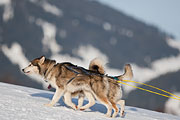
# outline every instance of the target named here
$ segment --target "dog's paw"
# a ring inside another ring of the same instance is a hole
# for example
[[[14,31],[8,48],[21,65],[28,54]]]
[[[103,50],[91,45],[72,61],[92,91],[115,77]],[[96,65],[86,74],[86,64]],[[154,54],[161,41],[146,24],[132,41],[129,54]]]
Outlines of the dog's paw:
[[[68,106],[74,110],[78,110],[78,109],[77,105],[71,105],[73,106]]]
[[[76,104],[75,106],[76,110],[78,110],[78,106]]]
[[[85,109],[80,108],[79,110],[84,111]]]
[[[120,114],[121,117],[124,117],[125,116],[125,112],[123,111],[121,111]]]
[[[52,107],[54,106],[50,103],[46,104],[44,104],[44,106],[51,107]]]
[[[75,105],[72,107],[74,110],[78,110],[78,107],[79,106]]]
[[[84,111],[85,109],[86,108],[80,107],[78,107],[78,110]]]
[[[76,106],[77,108],[78,109],[82,107],[83,106],[80,105]]]

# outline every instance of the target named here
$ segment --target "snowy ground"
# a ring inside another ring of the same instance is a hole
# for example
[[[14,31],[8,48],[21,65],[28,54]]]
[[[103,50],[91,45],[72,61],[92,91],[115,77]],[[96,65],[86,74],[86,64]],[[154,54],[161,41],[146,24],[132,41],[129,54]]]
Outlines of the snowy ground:
[[[66,106],[65,105],[61,99],[58,104],[54,107],[48,107],[44,106],[44,104],[49,102],[53,95],[53,92],[46,91],[30,88],[13,85],[2,83],[0,83],[0,120],[103,120],[110,120],[114,118],[108,118],[104,116],[105,111],[106,113],[106,108],[98,102],[90,109],[85,111],[76,111],[71,109]],[[143,109],[127,106],[126,107],[125,117],[121,118],[120,115],[113,119],[132,120],[180,120],[180,117],[171,115],[168,114],[155,112]],[[77,99],[75,98],[74,97],[73,102],[77,103]],[[87,104],[87,101],[83,102]]]

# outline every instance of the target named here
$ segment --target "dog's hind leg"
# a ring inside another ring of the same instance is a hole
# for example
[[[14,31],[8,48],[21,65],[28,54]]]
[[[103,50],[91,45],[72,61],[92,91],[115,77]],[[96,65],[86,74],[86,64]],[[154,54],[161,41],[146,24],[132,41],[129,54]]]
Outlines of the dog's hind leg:
[[[55,93],[50,103],[44,105],[50,107],[51,107],[55,105],[57,103],[64,92],[64,90],[59,88],[57,88]]]
[[[78,106],[77,107],[79,108],[83,105],[84,97],[83,95],[79,95],[78,102]]]
[[[84,106],[83,106],[78,109],[83,110],[84,110],[88,108],[89,108],[95,104],[95,101],[94,97],[91,92],[84,91],[85,96],[88,98],[89,102],[89,103]]]
[[[114,119],[116,117],[119,111],[119,109],[116,104],[115,102],[111,101],[110,101],[114,110],[114,112],[112,116]]]
[[[120,115],[121,117],[124,116],[125,104],[125,100],[120,100],[116,103],[119,104],[121,108]]]
[[[69,91],[65,92],[64,96],[64,100],[65,104],[71,107],[76,110],[77,108],[77,107],[73,102],[72,104],[72,100],[70,99],[72,99],[71,94],[71,92],[67,92]]]
[[[106,116],[109,117],[111,117],[112,109],[112,105],[109,101],[107,97],[103,96],[99,97],[98,96],[98,100],[103,104],[106,106],[107,110]]]

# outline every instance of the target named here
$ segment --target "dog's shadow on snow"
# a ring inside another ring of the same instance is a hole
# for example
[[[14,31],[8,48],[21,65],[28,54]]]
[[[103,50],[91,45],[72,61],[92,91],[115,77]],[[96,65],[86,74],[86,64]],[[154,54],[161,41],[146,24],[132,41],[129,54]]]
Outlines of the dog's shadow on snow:
[[[83,112],[100,112],[105,114],[106,112],[106,108],[103,104],[97,103],[90,108],[92,110],[88,111],[90,110],[86,111],[86,110]],[[42,93],[35,93],[30,95],[33,97],[38,97],[45,98],[51,100],[54,94],[48,93],[44,93],[46,92]],[[67,106],[66,106],[62,98],[62,96],[58,103],[61,105],[59,106],[64,106],[69,107]],[[72,98],[72,102],[76,104],[77,106],[78,102],[78,98]],[[83,106],[84,105],[88,103],[88,99],[87,101],[85,98]]]

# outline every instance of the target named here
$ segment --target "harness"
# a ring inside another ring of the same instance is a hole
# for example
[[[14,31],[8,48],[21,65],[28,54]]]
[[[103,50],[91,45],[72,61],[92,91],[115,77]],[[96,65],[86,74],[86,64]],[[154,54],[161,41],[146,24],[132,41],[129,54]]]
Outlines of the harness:
[[[77,77],[77,75],[81,74],[80,73],[72,69],[71,67],[64,65],[66,68],[67,69],[75,73],[76,75],[70,79],[67,83],[68,84]]]
[[[82,67],[74,66],[70,66],[72,67],[64,65],[66,69],[70,70],[71,71],[76,74],[75,76],[70,79],[67,83],[68,84],[73,80],[80,74],[93,75],[98,75],[104,77],[104,76],[109,77],[115,80],[119,80],[118,77],[114,76],[108,76],[106,73],[106,75],[98,73],[95,73],[91,71],[87,70]],[[82,71],[82,73],[79,72],[73,69],[78,69]]]
[[[107,76],[115,80],[119,80],[117,76]]]

